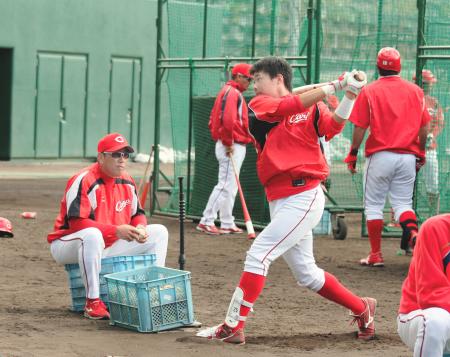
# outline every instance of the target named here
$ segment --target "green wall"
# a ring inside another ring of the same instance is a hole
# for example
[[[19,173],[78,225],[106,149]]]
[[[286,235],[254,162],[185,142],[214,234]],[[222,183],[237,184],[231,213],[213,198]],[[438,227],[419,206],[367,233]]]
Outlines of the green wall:
[[[99,138],[108,132],[119,131],[127,136],[133,146],[142,152],[148,152],[153,141],[156,33],[156,0],[149,0],[0,0],[0,49],[12,48],[11,114],[9,119],[6,110],[0,110],[1,135],[0,158],[92,157],[96,155],[96,145]],[[7,93],[4,84],[0,90]],[[5,99],[1,99],[0,104],[4,105]],[[4,139],[9,136],[10,142]]]

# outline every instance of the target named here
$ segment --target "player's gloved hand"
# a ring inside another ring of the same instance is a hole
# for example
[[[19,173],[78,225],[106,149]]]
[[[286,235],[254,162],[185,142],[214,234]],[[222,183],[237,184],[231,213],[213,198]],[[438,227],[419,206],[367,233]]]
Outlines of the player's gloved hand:
[[[416,156],[416,172],[419,172],[421,168],[425,165],[426,161],[425,155],[419,155],[421,156]]]
[[[328,94],[333,94],[337,92],[337,91],[344,90],[344,89],[347,85],[347,80],[350,75],[350,72],[344,72],[337,78],[339,79],[330,82],[334,89],[334,93],[330,93]]]
[[[234,151],[234,149],[232,145],[230,146],[225,146],[226,156],[231,157],[229,156],[233,155]]]
[[[356,95],[358,95],[362,89],[367,83],[367,77],[365,73],[366,72],[361,71],[353,70],[350,74],[347,79],[346,85],[344,89]]]
[[[358,150],[357,148],[351,148],[350,152],[344,160],[345,163],[347,163],[348,170],[353,174],[357,172],[356,167],[357,158]]]

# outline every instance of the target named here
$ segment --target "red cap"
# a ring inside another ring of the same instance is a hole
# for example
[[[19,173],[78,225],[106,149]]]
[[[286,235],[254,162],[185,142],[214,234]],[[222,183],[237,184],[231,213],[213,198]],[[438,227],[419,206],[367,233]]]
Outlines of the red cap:
[[[430,70],[424,69],[422,71],[422,81],[425,83],[436,83],[437,81],[436,77],[434,75]],[[414,74],[412,79],[415,81],[416,79],[416,75]]]
[[[236,64],[232,69],[232,74],[233,76],[239,74],[243,75],[250,78],[254,78],[253,77],[250,73],[250,71],[252,67],[252,65],[244,63],[238,63],[240,64]]]
[[[0,237],[13,237],[12,229],[12,225],[10,221],[8,219],[0,217]]]
[[[397,72],[400,72],[401,68],[401,60],[400,53],[394,48],[390,47],[386,47],[381,49],[378,53],[377,58],[377,66],[382,69],[389,70]]]
[[[103,137],[98,143],[98,153],[107,152],[113,152],[126,149],[133,154],[134,150],[129,144],[125,137],[118,133],[112,133]]]

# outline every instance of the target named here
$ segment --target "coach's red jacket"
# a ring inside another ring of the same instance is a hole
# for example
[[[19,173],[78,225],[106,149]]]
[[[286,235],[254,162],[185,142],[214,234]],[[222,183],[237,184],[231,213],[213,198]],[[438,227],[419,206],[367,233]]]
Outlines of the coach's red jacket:
[[[279,98],[275,98],[264,95],[258,95],[249,102],[249,119],[250,130],[258,153],[257,164],[258,177],[265,188],[267,199],[271,201],[299,193],[314,188],[329,175],[329,169],[321,149],[318,136],[325,136],[327,141],[343,130],[345,123],[339,124],[333,119],[333,115],[324,103],[320,102],[308,108],[304,108],[302,103],[297,95],[289,95]]]
[[[248,131],[248,111],[246,102],[242,94],[243,89],[235,81],[231,80],[226,83],[217,96],[212,110],[210,116],[209,127],[213,141],[221,140],[225,146],[230,146],[234,143],[247,144],[251,142],[251,138]]]

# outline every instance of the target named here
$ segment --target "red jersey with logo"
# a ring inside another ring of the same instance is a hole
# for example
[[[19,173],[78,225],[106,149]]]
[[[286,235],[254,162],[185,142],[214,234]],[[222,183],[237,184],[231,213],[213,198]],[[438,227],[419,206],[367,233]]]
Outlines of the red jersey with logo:
[[[420,151],[418,134],[421,127],[425,126],[431,120],[425,106],[424,95],[422,89],[413,83],[404,80],[398,76],[382,77],[363,88],[356,101],[349,120],[354,124],[365,129],[370,127],[370,132],[365,145],[365,155],[369,156],[380,151],[388,151],[400,153],[408,153],[423,157],[424,151]]]
[[[258,95],[249,102],[249,119],[250,130],[258,153],[257,162],[257,170],[260,181],[264,185],[267,197],[269,201],[289,196],[314,188],[329,175],[329,169],[320,147],[319,136],[325,136],[327,141],[343,130],[345,123],[339,124],[333,119],[333,115],[322,101],[308,108],[304,108],[298,96],[294,95],[289,95],[279,98],[275,98],[264,95]]]
[[[436,150],[437,146],[436,138],[442,131],[444,127],[444,114],[441,106],[436,98],[429,95],[425,95],[425,104],[431,119],[430,124],[430,129],[429,133],[433,133],[433,139],[427,145],[427,149]]]
[[[235,81],[231,80],[226,83],[217,96],[210,116],[209,127],[213,141],[221,140],[225,146],[232,146],[233,143],[247,144],[251,142],[251,138],[248,132],[248,111],[246,102],[241,92],[242,88]]]
[[[429,219],[421,226],[407,278],[403,284],[399,312],[405,314],[418,309],[424,309],[434,307],[438,307],[450,312],[450,214],[435,216]]]
[[[118,238],[116,234],[117,225],[128,224],[135,226],[147,224],[145,213],[140,206],[134,181],[131,176],[126,173],[119,177],[113,178],[103,174],[97,162],[89,167],[84,169],[69,180],[60,205],[60,212],[54,224],[55,231],[49,234],[47,239],[49,243],[55,240],[84,228],[93,227],[99,228],[102,232],[106,247],[111,246]]]

